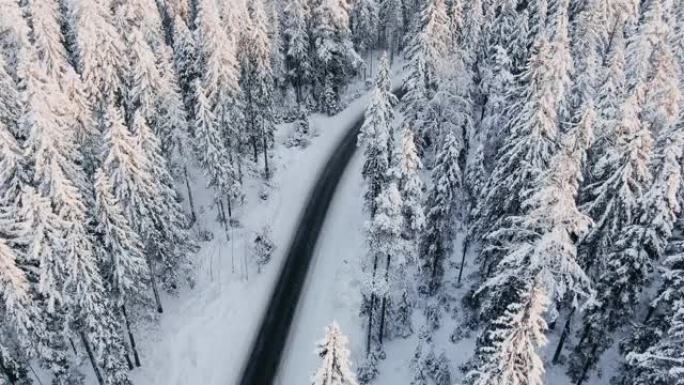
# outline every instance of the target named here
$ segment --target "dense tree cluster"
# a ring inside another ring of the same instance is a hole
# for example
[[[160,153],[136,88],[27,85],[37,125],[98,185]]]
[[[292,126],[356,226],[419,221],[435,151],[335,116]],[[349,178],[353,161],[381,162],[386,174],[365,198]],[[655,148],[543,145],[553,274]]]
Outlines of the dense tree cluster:
[[[0,340],[0,383],[28,383],[28,362],[37,362],[54,375],[54,383],[78,384],[84,381],[77,364],[86,353],[101,384],[128,384],[127,369],[140,364],[130,324],[153,308],[162,313],[161,290],[176,291],[189,276],[191,254],[197,248],[188,230],[197,218],[188,168],[197,165],[204,171],[222,221],[233,215],[234,207],[243,201],[243,175],[260,166],[266,179],[271,173],[269,166],[281,96],[294,89],[299,103],[329,113],[341,108],[340,92],[363,65],[354,45],[350,6],[344,1],[288,1],[286,5],[264,0],[94,0],[1,0],[0,5],[0,210],[0,315],[3,324]],[[177,186],[185,186],[189,213],[184,210]],[[369,41],[365,51],[378,41]],[[278,18],[281,9],[287,17]]]
[[[373,304],[380,292],[407,293],[405,309],[423,309],[425,324],[415,362],[416,384],[439,383],[431,329],[440,327],[440,318],[464,302],[470,310],[470,326],[480,330],[476,351],[464,369],[467,384],[542,384],[545,364],[564,364],[569,375],[578,385],[589,379],[606,349],[618,345],[623,358],[617,381],[656,384],[676,383],[682,374],[680,277],[681,264],[682,136],[684,127],[682,65],[683,4],[667,0],[619,1],[531,0],[459,1],[427,0],[417,5],[404,3],[404,9],[412,8],[412,20],[396,23],[392,1],[378,3],[360,0],[354,30],[369,31],[375,18],[381,41],[390,52],[399,46],[406,58],[402,115],[388,129],[376,97],[368,108],[367,121],[384,122],[363,133],[366,159],[367,205],[370,215],[368,267],[371,291],[361,313],[368,317],[368,345],[378,344],[380,355],[368,348],[369,364],[382,355],[382,336],[373,337]],[[379,220],[389,225],[382,191],[395,189],[397,174],[400,181],[396,211],[405,213],[400,234],[408,267],[377,289],[384,268],[375,255],[387,253],[374,230]],[[551,362],[545,362],[539,352],[556,323],[562,325]],[[465,298],[454,298],[466,262],[478,266],[468,280],[474,285]],[[413,270],[416,280],[398,291],[391,289]],[[385,329],[399,326],[391,316],[397,309],[380,309],[390,317]],[[425,165],[431,176],[415,179],[415,172]],[[633,338],[621,339],[622,333],[634,333]],[[356,45],[368,44],[359,37]]]

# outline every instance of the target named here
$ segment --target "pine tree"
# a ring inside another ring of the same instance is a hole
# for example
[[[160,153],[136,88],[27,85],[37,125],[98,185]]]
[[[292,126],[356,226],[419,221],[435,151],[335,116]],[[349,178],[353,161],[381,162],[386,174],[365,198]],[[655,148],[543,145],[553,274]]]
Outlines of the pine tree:
[[[382,188],[380,193],[376,199],[376,211],[369,223],[368,235],[369,259],[373,263],[373,268],[368,270],[371,286],[368,298],[370,309],[368,313],[369,320],[368,325],[367,350],[371,350],[371,345],[377,337],[378,348],[382,348],[385,335],[392,337],[395,333],[394,317],[391,316],[392,312],[391,306],[393,297],[398,298],[397,287],[404,287],[405,283],[401,282],[406,275],[406,248],[401,236],[404,225],[401,211],[403,204],[396,182],[390,178],[390,182]],[[382,278],[378,277],[382,273]]]
[[[461,148],[453,133],[447,133],[442,146],[438,153],[432,173],[432,186],[429,191],[426,206],[426,229],[421,239],[419,253],[420,285],[419,289],[424,293],[434,294],[441,285],[441,280],[444,273],[443,264],[451,249],[451,241],[454,229],[453,221],[459,204],[463,201],[460,197],[462,185],[462,174],[459,164],[459,159]]]
[[[337,323],[333,322],[330,326],[326,327],[326,337],[318,345],[318,354],[322,358],[323,362],[320,368],[316,371],[311,380],[313,385],[358,385],[356,379],[351,367],[348,348],[347,349],[348,339],[342,333]]]
[[[250,29],[243,44],[245,55],[242,61],[242,72],[240,81],[245,101],[245,109],[246,131],[253,150],[254,159],[256,163],[258,153],[262,152],[264,161],[264,174],[267,179],[270,175],[268,150],[272,146],[275,121],[272,102],[274,87],[273,78],[274,74],[271,64],[270,55],[272,42],[268,35],[267,20],[264,8],[263,0],[250,0]]]
[[[653,143],[651,133],[638,119],[640,109],[633,94],[627,100],[622,109],[622,119],[615,137],[615,143],[599,161],[602,166],[598,181],[587,187],[594,198],[586,203],[583,211],[593,217],[596,224],[582,240],[585,269],[590,273],[600,271],[597,285],[598,301],[590,306],[586,314],[583,329],[570,365],[570,372],[576,380],[581,382],[598,355],[606,348],[610,338],[606,333],[612,331],[625,319],[616,314],[632,310],[636,299],[633,294],[639,290],[649,266],[646,255],[625,247],[630,243],[631,234],[623,232],[625,228],[638,224],[639,212],[639,201],[652,179],[648,164]],[[620,241],[613,245],[612,239]]]
[[[190,263],[189,255],[194,251],[196,247],[188,232],[188,220],[180,205],[174,183],[165,159],[162,154],[160,142],[152,130],[139,115],[134,114],[131,123],[131,130],[135,137],[138,151],[146,157],[145,162],[141,164],[145,173],[150,176],[154,194],[159,200],[153,200],[148,197],[147,205],[154,224],[154,235],[148,234],[143,234],[143,240],[147,242],[148,252],[156,257],[161,264],[161,277],[166,288],[172,292],[177,289],[180,277],[187,276]]]
[[[564,135],[561,149],[553,158],[548,169],[541,174],[529,196],[523,203],[522,210],[525,214],[509,217],[504,222],[504,226],[489,235],[498,239],[497,244],[504,255],[488,279],[483,282],[475,295],[486,297],[480,305],[480,311],[485,318],[496,317],[514,301],[518,292],[524,289],[527,282],[534,280],[556,306],[549,313],[548,318],[554,321],[558,314],[555,309],[570,304],[574,308],[579,301],[592,297],[591,281],[578,262],[575,239],[588,231],[591,221],[588,217],[580,212],[575,203],[579,186],[582,179],[582,167],[586,159],[586,152],[592,137],[591,130],[594,118],[589,111],[580,123]]]
[[[475,215],[478,219],[476,226],[477,233],[484,234],[486,229],[490,229],[485,236],[486,242],[482,251],[482,268],[486,276],[498,262],[500,254],[497,250],[497,229],[508,216],[521,214],[521,203],[527,199],[534,182],[547,167],[557,147],[558,123],[557,112],[558,99],[557,88],[552,86],[557,79],[553,77],[554,71],[549,69],[551,53],[550,45],[542,35],[535,46],[535,53],[529,62],[523,77],[525,85],[523,89],[524,97],[516,104],[517,112],[511,123],[511,130],[504,145],[499,151],[495,165],[486,187],[487,194],[478,204]]]
[[[375,0],[360,0],[353,3],[350,16],[352,38],[356,51],[361,54],[369,52],[372,56],[372,51],[376,44],[378,36],[378,31],[379,15],[378,6]],[[370,68],[371,72],[372,75],[372,68]]]
[[[403,202],[403,206],[402,211],[404,218],[405,227],[404,232],[405,237],[416,242],[418,235],[424,231],[425,225],[425,220],[423,204],[423,196],[424,184],[420,177],[420,172],[423,168],[422,163],[418,155],[412,130],[405,124],[402,133],[401,152],[399,162],[399,184]]]
[[[629,380],[636,384],[680,384],[682,375],[684,371],[684,355],[682,354],[681,347],[684,342],[684,302],[680,300],[674,303],[674,310],[671,325],[666,332],[657,343],[642,353],[631,353],[627,355],[627,360],[634,366],[638,367],[638,374]]]
[[[405,94],[403,98],[407,121],[414,127],[417,142],[421,143],[426,134],[424,110],[425,106],[437,91],[439,80],[439,74],[449,49],[449,31],[447,27],[447,19],[446,8],[443,0],[432,0],[425,3],[421,12],[418,31],[409,44],[406,50],[408,62],[405,68],[407,73],[404,83]]]
[[[52,261],[48,260],[40,279],[44,291],[48,290],[56,294],[52,302],[59,301],[68,309],[68,317],[74,334],[78,335],[88,351],[94,370],[99,373],[98,366],[103,366],[104,374],[98,380],[119,384],[129,384],[122,358],[123,342],[116,336],[117,322],[109,311],[109,304],[104,295],[104,284],[98,268],[90,233],[87,227],[89,219],[84,197],[78,186],[83,183],[82,171],[71,155],[75,153],[75,136],[69,125],[63,120],[56,105],[57,88],[50,79],[45,77],[40,67],[33,65],[30,70],[30,77],[27,85],[28,105],[23,121],[29,133],[28,153],[34,164],[33,182],[38,192],[49,201],[56,223],[54,227],[56,243]]]
[[[310,22],[311,14],[306,1],[300,0],[291,0],[284,9],[285,16],[283,20],[284,25],[283,34],[285,42],[284,47],[287,72],[287,78],[294,89],[298,104],[303,101],[304,92],[304,88],[309,82],[312,72],[312,58],[310,54],[311,46],[308,27]]]
[[[222,201],[223,197],[233,197],[240,188],[239,182],[236,177],[236,173],[231,164],[224,146],[215,117],[210,109],[209,103],[206,99],[205,94],[198,81],[196,87],[195,105],[196,109],[194,114],[195,118],[194,131],[195,136],[194,140],[196,156],[207,174],[209,178],[209,185],[216,188],[216,198],[218,202]]]
[[[239,79],[240,72],[235,37],[226,38],[226,32],[222,28],[215,2],[207,0],[203,0],[198,5],[196,21],[197,28],[195,32],[196,45],[199,51],[200,68],[202,75],[202,87],[212,113],[215,117],[224,147],[234,153],[247,141],[247,130],[242,126],[243,122],[242,108],[240,104],[241,94]],[[235,166],[240,167],[240,157],[234,155]],[[193,93],[198,89],[193,86]]]
[[[503,315],[496,319],[485,333],[482,339],[489,342],[481,345],[478,349],[477,369],[470,371],[466,378],[466,383],[475,385],[506,384],[513,384],[542,385],[544,375],[544,365],[536,350],[546,344],[547,340],[544,334],[547,326],[542,314],[546,311],[548,304],[548,299],[544,290],[529,282],[517,295],[519,299],[509,305]]]
[[[391,84],[388,59],[386,54],[381,61],[379,73],[376,78],[376,85],[369,105],[366,110],[364,122],[358,138],[359,145],[363,146],[365,158],[363,169],[363,174],[367,187],[365,195],[366,205],[372,217],[375,215],[376,207],[375,201],[386,184],[390,169],[394,164],[394,140],[392,126],[394,116],[393,107],[398,100],[391,92]]]
[[[108,282],[111,299],[117,307],[139,303],[144,304],[149,301],[148,288],[149,273],[143,251],[142,243],[125,218],[120,204],[114,197],[112,184],[108,176],[101,171],[96,172],[95,184],[96,204],[95,213],[97,224],[95,229],[98,240],[98,252],[101,263],[104,267],[104,275]]]
[[[314,88],[314,98],[318,101],[320,110],[331,115],[340,109],[340,95],[349,79],[356,73],[362,61],[354,49],[349,28],[349,18],[348,11],[340,0],[322,0],[318,6],[313,10],[313,28],[311,33],[314,49],[314,67],[319,70],[314,74],[316,81]]]
[[[116,97],[120,97],[123,85],[124,57],[124,45],[119,36],[113,23],[112,17],[107,6],[99,1],[75,0],[68,0],[64,3],[68,13],[69,40],[74,43],[75,61],[84,86],[86,95],[96,109],[104,109],[107,103],[114,102]]]
[[[386,48],[389,52],[391,61],[393,62],[394,56],[397,53],[401,50],[403,43],[403,36],[405,29],[403,16],[402,1],[400,0],[381,0],[379,8],[379,18],[380,34],[381,38],[384,42]]]
[[[185,21],[181,17],[177,15],[174,20],[173,25],[174,37],[173,56],[174,66],[179,79],[179,83],[186,109],[191,115],[193,110],[193,91],[192,84],[200,75],[200,71],[198,59],[198,52],[195,40]]]

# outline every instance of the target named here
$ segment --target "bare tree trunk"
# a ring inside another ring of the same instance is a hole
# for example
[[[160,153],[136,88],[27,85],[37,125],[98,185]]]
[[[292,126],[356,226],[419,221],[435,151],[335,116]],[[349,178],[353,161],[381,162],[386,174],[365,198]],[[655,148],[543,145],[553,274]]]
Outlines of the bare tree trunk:
[[[157,309],[157,313],[163,313],[163,309],[157,285],[156,275],[155,274],[154,265],[151,258],[147,257],[148,267],[150,271],[150,280]]]
[[[79,333],[83,344],[85,348],[90,361],[94,372],[99,384],[104,385],[104,381],[101,373],[99,367],[98,367],[93,353],[92,348],[84,333],[82,331]]]
[[[552,362],[555,365],[560,357],[564,344],[570,331],[571,324],[572,318],[576,310],[574,306],[568,315],[563,329],[553,357]]]
[[[74,342],[72,338],[69,338],[69,342],[71,347],[72,347],[72,352],[73,350],[74,355],[78,355],[78,353]]]
[[[133,353],[136,368],[142,365],[141,364],[135,341],[134,336],[131,329],[130,321],[128,317],[125,305],[122,305],[121,308],[123,317],[126,329],[130,343],[131,349]]]
[[[268,141],[266,135],[264,124],[265,124],[263,120],[262,121],[262,137],[263,145],[264,157],[264,161],[265,179],[269,179],[270,175],[268,159]]]
[[[656,307],[651,305],[649,308],[644,320],[643,323],[647,323],[651,318],[655,312],[656,308]]]
[[[126,351],[124,355],[129,371],[134,369],[135,367],[133,363],[130,358],[129,353],[127,348]]]
[[[375,305],[376,300],[375,289],[375,279],[377,268],[378,258],[375,254],[374,260],[372,276],[371,285],[371,294],[369,310],[368,319],[367,341],[366,350],[367,354],[369,354],[371,349],[372,336],[373,318],[373,313]]]
[[[385,320],[386,316],[387,304],[388,293],[385,293],[382,300],[381,311],[380,317],[381,315],[379,334],[379,340],[381,346],[383,341],[385,326]],[[387,288],[389,284],[389,272],[391,257],[388,253],[386,261],[385,282]]]
[[[576,384],[577,385],[581,385],[584,381],[586,377],[592,362],[592,360],[595,354],[598,347],[598,344],[593,344],[591,352],[589,356],[586,360],[584,366]]]
[[[186,185],[186,186],[191,213],[191,225],[195,223],[197,218],[195,209],[193,196],[188,176],[187,170],[187,166],[184,166],[184,174]]]
[[[457,283],[460,283],[462,279],[462,275],[463,273],[465,260],[469,245],[469,238],[467,230],[466,230],[463,247],[462,253],[462,257],[460,265]]]
[[[258,151],[257,140],[256,136],[252,135],[251,138],[251,142],[253,150],[253,159],[256,164],[258,161]]]

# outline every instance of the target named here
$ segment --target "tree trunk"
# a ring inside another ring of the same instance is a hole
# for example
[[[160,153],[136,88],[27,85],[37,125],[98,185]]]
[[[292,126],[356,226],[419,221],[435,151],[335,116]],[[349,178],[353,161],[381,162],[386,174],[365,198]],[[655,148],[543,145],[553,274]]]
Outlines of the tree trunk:
[[[152,288],[155,301],[158,313],[163,313],[163,309],[157,285],[156,277],[153,263],[151,259],[147,256],[148,267],[150,271],[150,281]]]
[[[262,121],[262,130],[261,128],[262,134],[263,147],[264,155],[264,163],[265,179],[269,179],[270,175],[268,159],[268,141],[267,139],[264,125],[265,125],[264,121]]]
[[[565,342],[570,331],[571,324],[572,318],[576,310],[574,306],[568,315],[563,329],[552,360],[552,364],[557,364],[559,359]]]
[[[129,371],[132,371],[135,367],[133,363],[130,358],[129,353],[127,348],[126,351],[124,355]]]
[[[467,231],[466,232],[463,247],[462,255],[457,282],[457,283],[461,283],[465,260],[469,244],[469,239]]]
[[[386,313],[388,293],[385,293],[382,300],[381,311],[381,315],[380,313],[381,318],[379,328],[380,326],[379,333],[379,339],[380,345],[382,345],[384,336],[385,324]],[[387,288],[389,284],[389,272],[391,257],[388,253],[386,261],[385,282]]]
[[[438,265],[441,258],[441,254],[442,252],[441,248],[440,241],[437,241],[437,245],[434,256],[432,260],[430,289],[429,287],[430,293],[435,293],[437,286],[436,281],[437,271]]]
[[[99,367],[98,367],[93,353],[92,348],[84,333],[82,331],[79,333],[83,344],[85,348],[90,361],[99,384],[104,385],[104,381],[101,373]]]
[[[188,176],[187,170],[187,166],[184,166],[184,174],[186,185],[186,186],[191,213],[191,226],[195,223],[197,218],[195,209],[193,196]]]
[[[218,215],[219,220],[223,225],[225,230],[227,228],[226,225],[226,217],[222,199],[221,199],[217,197],[216,200]]]
[[[377,268],[378,258],[375,254],[374,259],[371,283],[371,295],[369,309],[368,319],[367,342],[366,351],[368,355],[370,353],[372,338],[373,314],[376,300],[375,289],[375,279]]]
[[[650,305],[647,313],[645,318],[643,322],[644,324],[648,322],[651,318],[655,312],[656,308],[655,306]]]
[[[72,338],[69,338],[69,342],[71,347],[72,347],[72,352],[73,350],[74,355],[78,356],[78,353],[74,342]]]
[[[228,213],[229,220],[232,219],[232,200],[229,196],[227,199],[227,203]]]
[[[128,336],[130,343],[131,349],[133,353],[136,368],[142,365],[141,364],[134,337],[131,328],[125,305],[122,305],[121,308],[124,321]]]
[[[576,384],[577,385],[581,385],[584,381],[586,377],[592,362],[594,356],[598,347],[598,344],[594,344],[589,355],[586,360],[584,366]]]
[[[258,161],[258,151],[257,140],[256,136],[252,135],[251,138],[251,142],[253,150],[253,159],[256,164]]]

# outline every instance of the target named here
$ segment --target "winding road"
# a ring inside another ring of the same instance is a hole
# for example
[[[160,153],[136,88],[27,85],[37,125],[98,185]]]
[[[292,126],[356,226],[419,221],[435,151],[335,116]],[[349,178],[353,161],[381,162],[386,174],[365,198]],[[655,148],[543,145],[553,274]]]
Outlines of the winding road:
[[[334,194],[344,172],[356,149],[357,137],[364,120],[363,114],[354,123],[337,146],[321,172],[310,194],[308,202],[300,218],[296,232],[292,240],[280,274],[242,374],[240,385],[272,385],[286,344],[288,335],[308,272],[313,252]],[[403,95],[403,90],[394,90],[395,95],[400,99]]]

